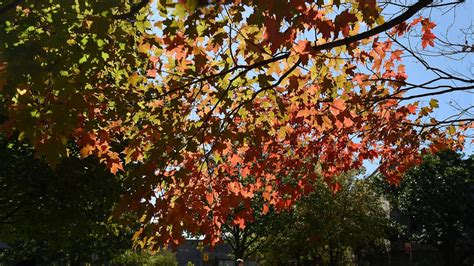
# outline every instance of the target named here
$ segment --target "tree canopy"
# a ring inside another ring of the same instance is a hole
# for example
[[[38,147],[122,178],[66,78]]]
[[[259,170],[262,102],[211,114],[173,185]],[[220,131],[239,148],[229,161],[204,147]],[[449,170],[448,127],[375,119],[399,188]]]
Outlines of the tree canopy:
[[[411,222],[406,234],[408,239],[420,243],[430,245],[437,248],[443,256],[444,265],[457,265],[464,264],[466,259],[473,259],[470,251],[474,248],[474,211],[474,157],[463,159],[461,154],[450,151],[445,151],[432,155],[424,156],[423,163],[408,171],[398,187],[389,186],[386,182],[381,183],[386,193],[387,198],[391,199],[391,203],[400,209],[402,213],[410,218]]]
[[[421,0],[408,7],[400,5],[396,16],[384,18],[383,5],[374,0],[354,1],[254,1],[250,0],[206,1],[189,0],[176,3],[168,1],[47,1],[13,0],[0,2],[0,112],[6,118],[0,128],[6,135],[28,140],[52,165],[70,154],[67,142],[71,139],[80,149],[81,157],[95,156],[113,173],[124,169],[124,164],[134,165],[129,193],[124,196],[116,213],[131,210],[142,215],[143,226],[134,237],[143,245],[177,243],[183,239],[183,231],[207,236],[206,241],[214,243],[220,239],[222,226],[231,214],[241,227],[253,219],[253,208],[246,208],[235,214],[234,210],[241,204],[249,207],[254,195],[263,195],[262,211],[272,207],[279,211],[288,208],[304,194],[314,190],[312,179],[323,178],[335,191],[341,186],[331,178],[352,169],[359,169],[365,160],[380,159],[380,171],[394,184],[407,168],[420,161],[419,149],[460,148],[464,141],[463,132],[471,126],[472,119],[438,121],[428,116],[438,105],[435,99],[425,106],[417,99],[430,96],[433,92],[417,92],[416,87],[408,84],[402,56],[410,53],[397,41],[412,31],[419,32],[423,49],[435,44],[435,24],[428,18],[417,16],[418,11],[434,6],[431,0]],[[442,87],[436,94],[451,92],[451,88]],[[459,82],[472,84],[472,80],[459,78]]]
[[[16,141],[7,141],[0,135],[0,240],[10,247],[0,252],[0,262],[5,263],[32,260],[41,264],[57,262],[69,263],[76,265],[87,262],[106,263],[132,247],[131,237],[138,224],[137,219],[129,219],[135,222],[124,226],[108,219],[112,210],[124,192],[122,177],[112,175],[95,158],[65,158],[53,169],[43,160],[35,158],[35,152],[29,145]]]

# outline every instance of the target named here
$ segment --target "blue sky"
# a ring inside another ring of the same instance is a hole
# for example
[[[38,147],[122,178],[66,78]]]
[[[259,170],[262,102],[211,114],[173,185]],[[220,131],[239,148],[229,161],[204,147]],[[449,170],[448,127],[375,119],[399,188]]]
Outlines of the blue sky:
[[[450,12],[447,8],[443,9],[432,9],[430,12],[426,11],[421,13],[425,16],[429,16],[437,25],[434,30],[435,34],[441,38],[445,35],[450,42],[459,43],[463,43],[466,36],[461,30],[466,30],[472,27],[473,22],[472,17],[474,13],[472,1],[468,1]],[[424,58],[428,61],[430,65],[437,67],[452,73],[458,72],[472,79],[474,70],[474,56],[472,52],[464,57],[460,56],[425,56]],[[436,111],[435,116],[440,119],[457,112],[450,104],[456,102],[465,107],[474,105],[474,95],[464,92],[450,93],[435,97],[439,100],[440,108]],[[413,58],[406,58],[404,61],[408,77],[408,81],[414,83],[421,83],[435,76]],[[472,28],[468,37],[468,43],[472,45],[473,41]],[[439,47],[427,49],[427,52],[439,50]],[[420,41],[411,43],[421,47]],[[429,99],[424,100],[429,102]]]
[[[474,8],[473,1],[467,1],[454,9],[446,8],[438,8],[426,9],[419,13],[425,17],[428,17],[437,24],[434,30],[435,35],[441,38],[446,39],[454,43],[464,43],[466,37],[470,45],[474,45],[473,26],[473,20]],[[463,108],[474,106],[474,90],[471,90],[472,93],[462,92],[453,92],[420,100],[422,104],[427,105],[430,99],[435,97],[439,102],[439,108],[434,111],[433,116],[440,120],[460,112],[454,106],[459,106]],[[445,70],[450,73],[457,73],[462,74],[471,80],[474,75],[474,54],[472,53],[460,56],[425,56],[424,59],[432,66]],[[429,71],[413,57],[405,57],[403,62],[406,67],[406,71],[408,78],[407,82],[418,84],[425,82],[435,77],[435,75]],[[464,154],[469,155],[474,154],[474,144],[470,143],[472,139],[467,139]],[[363,165],[367,168],[367,175],[373,172],[377,166],[377,162],[367,162]],[[421,38],[410,38],[412,47],[417,47],[421,50]],[[428,54],[433,54],[431,52],[439,51],[439,45],[433,48],[429,47],[425,52]],[[467,36],[461,31],[468,32]],[[391,7],[386,12],[391,12]]]

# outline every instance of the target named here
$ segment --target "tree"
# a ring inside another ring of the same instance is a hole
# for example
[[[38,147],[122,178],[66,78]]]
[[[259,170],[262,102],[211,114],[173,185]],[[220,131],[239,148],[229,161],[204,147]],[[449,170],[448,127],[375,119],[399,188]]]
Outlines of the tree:
[[[89,1],[73,4],[62,1],[25,1],[0,2],[0,63],[0,110],[8,119],[0,128],[10,136],[17,134],[31,143],[53,163],[68,154],[67,141],[75,141],[83,157],[95,156],[114,173],[124,168],[123,164],[140,165],[132,173],[130,194],[124,196],[116,212],[132,211],[144,216],[143,228],[134,236],[142,243],[179,243],[183,238],[182,231],[209,236],[205,240],[214,244],[221,236],[221,226],[238,205],[251,206],[252,196],[265,193],[261,209],[271,206],[277,210],[287,209],[307,191],[311,190],[312,180],[323,177],[331,186],[337,186],[331,178],[349,170],[361,168],[364,160],[381,159],[380,171],[392,182],[398,182],[402,173],[410,166],[420,161],[419,148],[427,144],[433,151],[443,147],[455,148],[461,146],[472,119],[424,122],[437,103],[405,102],[433,94],[415,91],[418,87],[407,84],[402,55],[410,51],[394,48],[400,37],[416,30],[421,31],[421,46],[425,48],[435,44],[434,25],[429,18],[415,16],[421,9],[434,8],[431,0],[421,0],[408,7],[401,6],[397,15],[386,20],[376,0],[333,2],[296,0],[275,4],[271,1],[159,1],[152,7],[149,1]],[[253,220],[253,209],[244,209],[235,218],[244,222]],[[241,172],[244,181],[250,172],[256,177],[253,183],[236,180],[234,172]],[[320,163],[322,171],[318,175],[313,167]],[[290,178],[295,182],[281,182],[281,176]],[[210,158],[219,164],[211,168]]]
[[[434,155],[426,155],[422,164],[408,171],[398,187],[391,187],[385,182],[384,186],[388,196],[396,207],[411,218],[411,225],[407,233],[409,238],[419,243],[430,245],[437,248],[442,253],[444,260],[444,265],[462,265],[465,259],[469,258],[474,247],[473,239],[474,225],[474,200],[474,157],[463,159],[461,154],[449,151],[445,151]]]
[[[234,217],[238,217],[239,209],[234,210],[234,215],[231,215],[226,223],[222,225],[222,239],[225,243],[229,244],[233,252],[234,260],[241,259],[246,261],[253,256],[255,257],[261,250],[262,247],[267,244],[267,236],[270,235],[274,227],[274,224],[279,222],[279,215],[270,209],[270,207],[266,207],[260,211],[259,210],[263,199],[260,195],[259,197],[254,197],[253,204],[254,208],[251,207],[254,211],[252,220],[243,221]],[[240,206],[240,209],[245,209],[245,206]]]
[[[340,191],[335,193],[324,182],[318,181],[317,190],[305,197],[292,208],[289,213],[282,213],[280,218],[279,225],[272,228],[264,249],[265,260],[268,265],[288,265],[293,262],[297,265],[307,265],[304,263],[327,265],[344,265],[352,261],[352,255],[356,255],[360,261],[382,262],[387,250],[387,239],[393,229],[387,211],[383,209],[381,199],[368,180],[356,179],[354,174],[340,178],[342,186]]]
[[[9,142],[0,136],[0,239],[11,246],[0,253],[0,260],[4,262],[27,260],[33,260],[37,263],[49,264],[53,262],[63,262],[75,265],[86,262],[104,263],[111,260],[118,255],[132,248],[131,238],[134,228],[128,227],[137,225],[122,226],[115,222],[108,220],[113,207],[120,200],[120,195],[124,192],[121,177],[112,175],[93,158],[84,159],[74,158],[63,159],[54,169],[50,168],[45,161],[35,157],[35,151],[26,144],[17,141]]]

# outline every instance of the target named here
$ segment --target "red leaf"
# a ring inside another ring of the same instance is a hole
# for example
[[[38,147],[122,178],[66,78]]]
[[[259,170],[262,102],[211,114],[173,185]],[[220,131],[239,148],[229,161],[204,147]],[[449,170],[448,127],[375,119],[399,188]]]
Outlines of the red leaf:
[[[425,31],[422,36],[422,46],[424,49],[429,45],[433,47],[434,47],[434,39],[437,37],[430,31]]]
[[[342,188],[341,184],[338,182],[334,182],[336,183],[331,183],[330,188],[333,194],[334,194],[340,191]]]
[[[415,114],[416,111],[418,107],[415,105],[410,104],[405,107],[407,108],[409,113],[411,114]]]
[[[322,35],[323,38],[327,40],[328,39],[331,37],[331,33],[334,29],[334,26],[331,20],[324,20],[318,23],[317,24],[317,28]]]
[[[206,195],[206,199],[210,206],[211,205],[212,205],[214,201],[214,198],[212,193],[207,193]]]
[[[245,230],[245,221],[244,219],[240,217],[235,217],[237,218],[234,218],[233,222],[234,224],[239,226],[239,228],[243,230],[244,228]]]

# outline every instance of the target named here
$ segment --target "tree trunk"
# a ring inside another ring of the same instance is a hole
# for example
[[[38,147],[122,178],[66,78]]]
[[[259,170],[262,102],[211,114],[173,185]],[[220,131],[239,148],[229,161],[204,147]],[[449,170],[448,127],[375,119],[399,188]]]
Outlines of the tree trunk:
[[[459,265],[457,260],[456,247],[456,239],[451,239],[444,241],[444,243],[440,248],[443,258],[443,265],[448,266],[452,266]]]
[[[338,252],[334,252],[334,251],[331,247],[329,250],[329,266],[337,266],[337,258],[336,253]]]
[[[443,261],[443,265],[448,266],[454,266],[459,264],[456,264],[456,256],[454,248],[454,246],[450,247],[449,246],[445,246],[442,251]]]
[[[236,265],[238,265],[237,263],[237,259],[245,259],[243,258],[245,250],[241,246],[237,246],[234,252],[235,257],[235,261]]]

